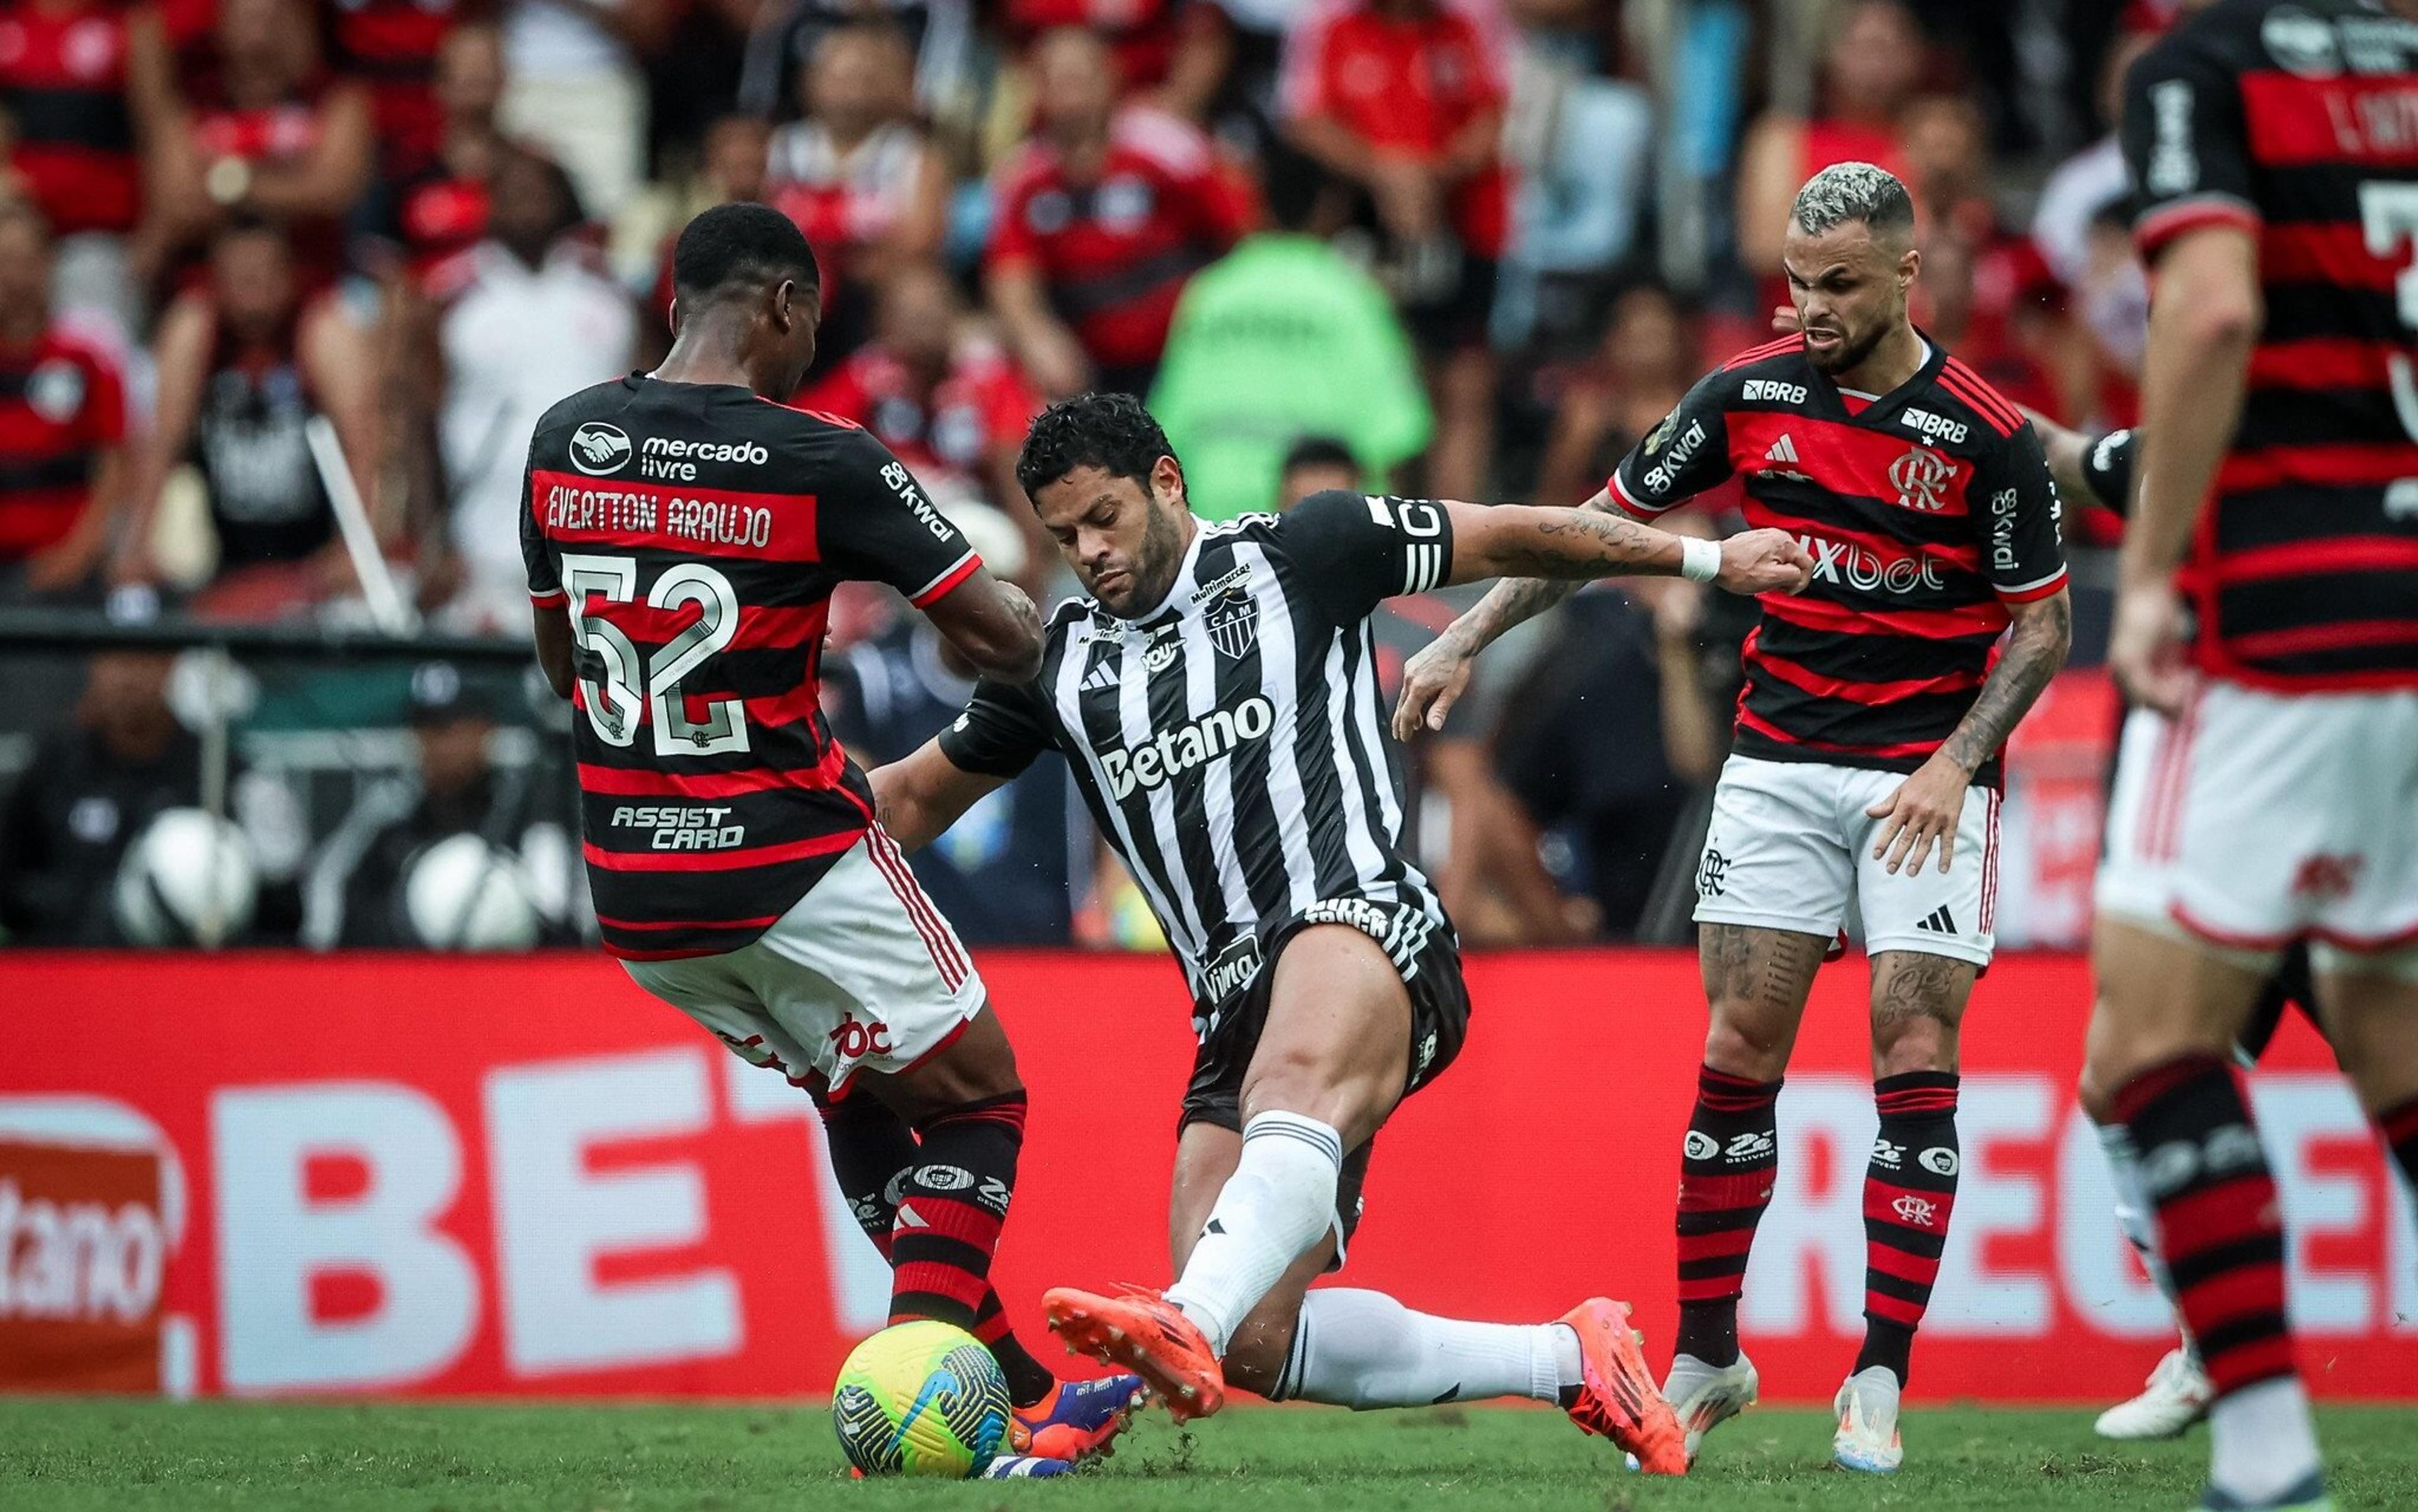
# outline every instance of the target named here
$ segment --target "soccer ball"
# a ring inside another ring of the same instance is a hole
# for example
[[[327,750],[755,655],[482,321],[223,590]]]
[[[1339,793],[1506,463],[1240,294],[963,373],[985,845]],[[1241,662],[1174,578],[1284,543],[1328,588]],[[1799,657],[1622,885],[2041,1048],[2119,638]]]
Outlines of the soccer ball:
[[[938,1321],[916,1321],[890,1327],[860,1343],[844,1363],[834,1386],[831,1414],[839,1441],[851,1462],[866,1475],[905,1475],[963,1478],[979,1472],[1002,1449],[1012,1407],[1003,1373],[990,1351],[966,1331]]]
[[[527,871],[516,857],[474,833],[457,833],[428,846],[407,863],[402,899],[411,932],[421,943],[437,950],[523,951],[535,946],[540,924]]]
[[[257,875],[251,848],[241,829],[197,807],[162,810],[127,849],[116,876],[114,899],[116,920],[128,942],[145,946],[196,945],[212,949],[242,935],[251,924],[257,896]]]

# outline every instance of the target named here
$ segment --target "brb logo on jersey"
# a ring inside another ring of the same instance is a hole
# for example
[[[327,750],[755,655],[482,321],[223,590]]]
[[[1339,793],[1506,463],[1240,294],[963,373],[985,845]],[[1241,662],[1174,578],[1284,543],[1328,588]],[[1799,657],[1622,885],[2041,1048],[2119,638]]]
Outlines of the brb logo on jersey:
[[[1942,493],[1955,475],[1955,466],[1946,456],[1920,446],[1894,461],[1889,468],[1889,481],[1899,492],[1897,503],[1903,508],[1925,512],[1937,512],[1946,507]]]
[[[1148,792],[1184,773],[1230,754],[1244,743],[1263,739],[1273,727],[1275,710],[1269,698],[1256,694],[1232,710],[1220,710],[1174,728],[1159,732],[1152,741],[1126,749],[1110,749],[1100,758],[1111,796],[1121,802],[1139,788]]]
[[[635,450],[630,436],[619,427],[599,421],[582,423],[574,432],[567,449],[574,467],[592,476],[605,476],[620,472],[630,461]]]

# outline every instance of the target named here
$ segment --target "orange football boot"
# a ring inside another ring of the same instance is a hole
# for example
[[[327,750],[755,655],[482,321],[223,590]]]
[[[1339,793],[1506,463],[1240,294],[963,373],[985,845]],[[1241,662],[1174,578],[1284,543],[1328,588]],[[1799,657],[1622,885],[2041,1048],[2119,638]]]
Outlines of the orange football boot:
[[[1074,1352],[1140,1375],[1180,1423],[1215,1414],[1224,1404],[1222,1367],[1198,1326],[1155,1291],[1130,1287],[1113,1298],[1069,1288],[1053,1288],[1043,1294],[1047,1324]]]
[[[1559,1320],[1577,1333],[1584,1372],[1578,1397],[1567,1408],[1570,1419],[1584,1431],[1606,1437],[1637,1458],[1641,1469],[1649,1474],[1684,1474],[1689,1467],[1683,1433],[1673,1411],[1653,1381],[1643,1357],[1642,1336],[1629,1326],[1630,1305],[1599,1297],[1583,1303]]]

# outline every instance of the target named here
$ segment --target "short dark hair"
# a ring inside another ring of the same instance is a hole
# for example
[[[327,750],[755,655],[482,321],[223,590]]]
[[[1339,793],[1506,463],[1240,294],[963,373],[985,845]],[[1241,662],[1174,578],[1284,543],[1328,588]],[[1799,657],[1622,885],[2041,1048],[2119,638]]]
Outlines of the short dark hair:
[[[1138,399],[1128,394],[1092,392],[1074,396],[1048,406],[1033,423],[1017,460],[1017,477],[1029,498],[1079,466],[1095,466],[1113,476],[1132,479],[1148,490],[1150,475],[1158,458],[1174,454],[1162,428]]]
[[[1312,434],[1299,439],[1289,449],[1280,465],[1279,477],[1305,466],[1340,466],[1358,472],[1360,466],[1359,461],[1348,444],[1333,436]]]
[[[734,202],[709,208],[691,221],[680,235],[673,252],[674,291],[684,306],[693,307],[742,289],[756,291],[788,278],[805,288],[819,288],[819,277],[815,256],[803,234],[788,216],[764,205]]]

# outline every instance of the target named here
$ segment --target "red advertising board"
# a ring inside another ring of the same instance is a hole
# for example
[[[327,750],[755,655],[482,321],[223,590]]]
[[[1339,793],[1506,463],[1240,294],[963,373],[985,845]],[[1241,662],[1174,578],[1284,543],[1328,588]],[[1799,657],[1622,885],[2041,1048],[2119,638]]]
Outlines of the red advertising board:
[[[20,956],[0,957],[0,1138],[152,1150],[168,1244],[163,1367],[170,1389],[235,1394],[801,1394],[824,1390],[849,1341],[882,1321],[885,1274],[826,1185],[811,1106],[776,1075],[749,1068],[598,958]],[[1632,1299],[1654,1350],[1674,1319],[1671,1198],[1705,1022],[1693,960],[1681,953],[1599,952],[1482,956],[1469,966],[1477,1012],[1462,1059],[1382,1134],[1347,1280],[1434,1310],[1502,1320],[1549,1319],[1594,1291]],[[2134,1389],[2168,1337],[2165,1315],[2109,1222],[2099,1148],[2070,1102],[2090,989],[2078,959],[2010,956],[1981,985],[1966,1029],[1962,1183],[1944,1274],[1917,1352],[1923,1394],[2009,1401],[2107,1399]],[[1025,1328],[1046,1284],[1165,1280],[1164,1210],[1176,1097],[1191,1045],[1177,973],[1160,958],[1001,953],[981,961],[1033,1093],[1030,1134],[998,1280]],[[2295,1230],[2289,1272],[2313,1384],[2328,1396],[2418,1397],[2418,1239],[2355,1105],[2305,1025],[2288,1025],[2253,1087]],[[1783,1098],[1783,1180],[1758,1240],[1742,1323],[1771,1396],[1825,1400],[1852,1357],[1861,1303],[1860,1175],[1872,1130],[1860,960],[1825,969]]]

